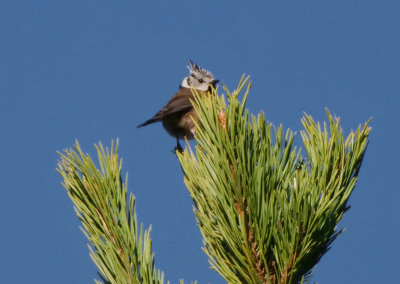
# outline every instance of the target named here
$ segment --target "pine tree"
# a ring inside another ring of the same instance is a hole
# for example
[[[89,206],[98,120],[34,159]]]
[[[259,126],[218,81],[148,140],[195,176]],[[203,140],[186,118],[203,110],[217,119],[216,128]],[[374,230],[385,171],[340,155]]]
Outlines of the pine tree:
[[[293,145],[294,132],[275,126],[265,120],[264,114],[250,115],[245,106],[251,84],[243,76],[237,88],[232,94],[224,86],[225,96],[218,96],[216,89],[206,96],[196,96],[194,106],[199,116],[196,129],[196,145],[193,150],[188,144],[184,153],[177,153],[184,175],[185,182],[193,201],[195,217],[203,237],[204,249],[209,258],[211,266],[229,283],[295,283],[308,281],[312,270],[333,242],[343,230],[336,227],[349,207],[347,203],[351,193],[354,189],[367,145],[370,130],[369,121],[360,126],[345,139],[338,118],[333,118],[327,109],[328,123],[317,124],[310,115],[305,114],[302,120],[304,129],[301,133],[306,156],[302,156],[301,149]],[[163,273],[155,268],[149,229],[144,231],[142,226],[138,229],[135,211],[135,200],[132,194],[127,194],[127,176],[123,184],[121,177],[121,161],[117,156],[118,143],[105,151],[101,143],[97,148],[100,170],[96,169],[90,157],[76,144],[74,149],[65,150],[61,157],[58,170],[64,179],[64,185],[75,206],[75,210],[83,225],[82,229],[90,242],[90,254],[98,268],[101,279],[107,283],[164,283]],[[244,90],[243,98],[240,102],[238,97]]]

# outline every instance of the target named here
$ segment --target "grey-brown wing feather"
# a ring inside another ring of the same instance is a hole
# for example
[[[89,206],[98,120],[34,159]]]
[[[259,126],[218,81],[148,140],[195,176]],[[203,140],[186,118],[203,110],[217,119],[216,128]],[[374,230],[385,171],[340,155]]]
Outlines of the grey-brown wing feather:
[[[189,101],[194,99],[191,89],[183,88],[181,88],[178,93],[174,95],[170,101],[154,116],[159,116],[164,117],[168,115],[182,111],[188,109],[192,107],[192,103]]]
[[[160,121],[165,117],[172,114],[192,108],[191,100],[195,99],[194,98],[191,89],[184,88],[180,88],[179,90],[163,108],[155,114],[152,118],[141,124],[137,126],[138,128],[156,122]]]

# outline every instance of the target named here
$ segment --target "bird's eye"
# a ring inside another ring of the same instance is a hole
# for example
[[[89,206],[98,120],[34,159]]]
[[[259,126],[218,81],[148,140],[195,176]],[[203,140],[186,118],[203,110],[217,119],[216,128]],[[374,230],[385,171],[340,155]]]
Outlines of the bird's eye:
[[[205,81],[203,79],[199,79],[199,83],[203,83]]]

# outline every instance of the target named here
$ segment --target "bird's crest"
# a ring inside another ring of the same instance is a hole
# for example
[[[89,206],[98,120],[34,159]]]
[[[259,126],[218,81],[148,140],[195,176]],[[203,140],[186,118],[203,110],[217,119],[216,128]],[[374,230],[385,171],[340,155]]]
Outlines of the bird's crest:
[[[207,70],[203,68],[202,68],[195,63],[189,59],[189,66],[188,64],[189,73],[192,75],[199,75],[202,77],[206,77],[211,80],[210,81],[214,80],[214,77],[212,73]],[[194,77],[198,77],[200,76],[196,76]]]

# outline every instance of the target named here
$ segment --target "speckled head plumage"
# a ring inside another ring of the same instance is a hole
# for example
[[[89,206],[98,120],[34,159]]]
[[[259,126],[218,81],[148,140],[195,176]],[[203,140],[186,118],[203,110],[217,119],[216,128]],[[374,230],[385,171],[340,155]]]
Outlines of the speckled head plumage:
[[[219,80],[215,80],[213,74],[207,70],[203,68],[202,68],[192,61],[190,59],[188,67],[189,71],[189,76],[184,78],[182,82],[181,87],[186,88],[193,88],[200,91],[205,91],[209,90],[210,86],[215,86],[215,85],[218,81]]]

